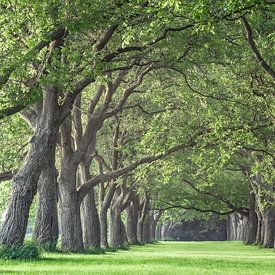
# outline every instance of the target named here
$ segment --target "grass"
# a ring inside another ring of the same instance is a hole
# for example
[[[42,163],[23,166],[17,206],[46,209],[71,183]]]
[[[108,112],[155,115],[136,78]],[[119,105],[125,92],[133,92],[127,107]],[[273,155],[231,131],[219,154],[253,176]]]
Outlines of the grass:
[[[245,275],[254,274],[264,275],[275,274],[275,252],[271,249],[262,249],[256,246],[246,246],[238,242],[162,242],[143,246],[133,246],[130,250],[126,251],[108,252],[103,255],[71,254],[49,253],[43,254],[43,259],[36,261],[18,261],[12,260],[8,261],[0,260],[0,274],[59,274],[130,274],[156,274],[173,275],[184,274],[188,275],[197,274],[219,274],[223,275],[230,274],[241,274]]]

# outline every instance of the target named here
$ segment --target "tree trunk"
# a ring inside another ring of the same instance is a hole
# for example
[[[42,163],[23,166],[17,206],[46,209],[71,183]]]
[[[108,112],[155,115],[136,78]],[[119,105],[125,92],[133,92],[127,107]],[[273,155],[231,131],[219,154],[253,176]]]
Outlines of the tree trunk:
[[[172,240],[172,233],[173,227],[175,223],[174,221],[170,221],[169,225],[167,229],[166,236],[167,236],[167,240]]]
[[[94,247],[99,248],[100,246],[100,232],[99,217],[94,194],[94,187],[84,198],[81,204],[81,210],[82,226],[83,236],[84,248]],[[81,163],[80,166],[79,173],[81,184],[85,182],[91,178],[89,171],[90,163]]]
[[[81,252],[84,248],[83,243],[81,222],[80,205],[80,201],[78,195],[76,191],[76,165],[72,163],[70,158],[63,156],[61,160],[61,168],[59,182],[59,196],[58,204],[61,234],[61,249],[65,251],[77,252]]]
[[[263,216],[264,224],[264,239],[263,246],[269,248],[273,248],[274,246],[275,227],[275,207],[273,206],[270,207],[270,208],[265,211],[264,212]]]
[[[116,189],[116,187],[114,183],[109,187],[109,189],[102,203],[100,211],[100,244],[101,248],[107,248],[108,246],[108,231],[107,216],[108,210],[109,208]]]
[[[139,244],[137,237],[137,228],[138,216],[138,212],[133,202],[132,202],[130,206],[126,209],[127,219],[127,236],[130,243],[131,244]]]
[[[156,214],[153,210],[151,213],[150,218],[151,219],[150,222],[150,240],[151,242],[156,240],[157,238],[158,240],[157,232],[156,227],[157,229],[157,225],[164,211],[162,210],[158,210]]]
[[[139,219],[138,218],[137,230],[138,242],[142,244],[143,242],[144,244],[144,222],[146,217],[147,207],[148,209],[149,199],[148,197],[145,193],[145,196],[140,208]]]
[[[164,224],[162,228],[162,236],[163,240],[169,240],[170,238],[171,228],[173,225],[173,221],[170,221],[170,220]]]
[[[156,230],[157,224],[153,219],[150,223],[150,231],[149,240],[150,242],[154,242],[156,239]]]
[[[57,204],[57,172],[54,165],[55,161],[55,152],[53,152],[48,162],[42,171],[39,179],[38,186],[38,207],[36,217],[35,225],[33,235],[33,240],[46,249],[51,250],[55,249],[58,238],[58,227]]]
[[[253,244],[256,242],[256,238],[257,232],[258,222],[256,212],[248,217],[244,217],[244,237],[243,242],[246,244]]]
[[[125,227],[121,217],[122,212],[129,206],[129,197],[130,193],[127,190],[124,185],[122,185],[117,188],[114,196],[112,202],[110,214],[111,214],[111,219],[110,240],[111,246],[118,248],[124,247],[128,242]],[[124,179],[124,183],[126,183],[126,180]]]
[[[261,212],[258,210],[256,211],[257,215],[258,223],[257,228],[256,243],[256,244],[261,245],[263,244],[263,237],[262,239],[263,233],[262,235],[263,227],[263,218]]]
[[[145,217],[143,227],[143,241],[144,243],[148,243],[150,240],[150,218],[148,208],[145,215]]]
[[[108,225],[107,216],[108,208],[103,208],[105,209],[101,209],[100,214],[100,247],[103,248],[107,248],[108,246]]]
[[[111,246],[115,248],[119,248],[124,247],[125,243],[125,230],[124,225],[121,218],[121,212],[118,210],[112,210],[111,208],[111,221],[110,238],[110,242]]]
[[[158,228],[157,233],[157,240],[161,240],[161,224],[159,225],[157,225],[157,230]]]
[[[43,104],[43,109],[34,134],[30,142],[30,148],[23,164],[19,171],[14,177],[12,181],[12,192],[8,208],[0,233],[0,243],[9,246],[16,245],[20,245],[23,243],[27,226],[30,206],[37,191],[37,183],[41,173],[45,160],[46,154],[56,146],[56,142],[59,126],[59,107],[57,102],[58,96],[58,91],[55,89],[49,89],[44,91]]]
[[[246,244],[252,244],[256,243],[257,230],[258,226],[258,220],[257,215],[255,210],[256,208],[256,198],[254,193],[251,193],[250,196],[250,202],[249,211],[248,215],[243,217],[243,223],[244,227],[243,234],[243,242]]]
[[[93,247],[98,248],[100,247],[100,231],[99,218],[95,200],[94,192],[93,188],[85,197],[82,202],[81,206],[82,222],[83,237],[84,245],[85,248]]]

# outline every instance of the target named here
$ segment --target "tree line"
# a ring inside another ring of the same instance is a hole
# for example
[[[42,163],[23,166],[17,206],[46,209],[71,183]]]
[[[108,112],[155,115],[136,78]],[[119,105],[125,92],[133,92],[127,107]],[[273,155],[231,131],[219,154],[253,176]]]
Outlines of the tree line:
[[[197,216],[213,213],[223,216],[230,215],[231,227],[238,226],[233,217],[242,219],[243,242],[262,244],[267,247],[274,247],[275,228],[274,193],[274,70],[271,65],[274,58],[274,21],[272,17],[274,6],[273,1],[182,1],[178,0],[168,1],[50,1],[39,3],[24,1],[2,1],[0,18],[3,28],[1,32],[0,109],[2,146],[0,155],[1,208],[6,210],[0,232],[0,243],[6,246],[23,245],[30,212],[36,211],[33,238],[40,246],[55,247],[60,238],[61,250],[79,252],[90,247],[122,247],[128,244],[146,243],[155,239],[159,220],[176,220],[185,215]]]

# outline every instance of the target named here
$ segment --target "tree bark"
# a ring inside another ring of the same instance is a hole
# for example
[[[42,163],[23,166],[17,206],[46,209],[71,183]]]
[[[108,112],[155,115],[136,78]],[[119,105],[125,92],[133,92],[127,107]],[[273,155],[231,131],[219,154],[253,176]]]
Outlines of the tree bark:
[[[110,238],[110,245],[115,248],[120,248],[124,247],[126,242],[125,237],[125,228],[121,218],[121,211],[111,209],[111,219]]]
[[[63,155],[61,162],[61,166],[59,182],[59,197],[58,204],[60,224],[61,234],[61,249],[64,251],[79,252],[83,251],[84,247],[83,243],[81,222],[80,205],[81,202],[78,195],[76,191],[76,176],[77,164],[72,163],[71,159]]]
[[[151,242],[157,240],[155,239],[159,239],[159,237],[157,235],[157,225],[164,211],[162,210],[158,210],[156,214],[155,211],[152,211],[150,216],[151,220],[150,225],[150,240]]]
[[[43,109],[34,134],[30,141],[30,148],[23,164],[19,171],[14,177],[12,181],[12,192],[7,212],[0,233],[0,243],[9,246],[16,245],[20,245],[23,243],[27,226],[30,206],[37,191],[37,183],[41,173],[43,166],[45,162],[45,158],[49,151],[55,147],[59,126],[59,118],[58,91],[55,89],[48,89],[44,91],[43,104]]]
[[[126,183],[126,179],[124,179],[124,183],[120,186],[116,188],[116,191],[112,202],[110,214],[111,218],[111,219],[110,242],[112,247],[119,248],[123,247],[128,243],[127,236],[124,223],[123,222],[121,216],[122,213],[126,208],[129,204],[129,197],[130,193],[128,192],[126,187],[123,185]]]
[[[137,237],[137,232],[138,214],[138,209],[136,208],[136,204],[133,202],[131,202],[130,206],[126,209],[127,219],[127,236],[130,243],[131,244],[139,244]]]
[[[263,215],[264,225],[264,237],[263,246],[269,248],[273,248],[274,246],[275,227],[275,207],[273,206],[272,205],[269,209],[265,210]]]
[[[107,248],[108,246],[108,233],[107,216],[108,210],[109,208],[116,189],[116,187],[115,183],[112,183],[102,203],[100,211],[100,244],[101,248]]]
[[[100,228],[99,219],[95,198],[94,193],[94,189],[92,189],[85,197],[81,204],[82,224],[83,236],[84,248],[94,247],[99,249],[100,245]]]
[[[84,248],[94,247],[99,249],[100,245],[100,232],[99,217],[95,199],[94,188],[92,188],[90,192],[85,196],[81,204],[81,210],[82,226],[83,236]],[[85,164],[81,162],[79,171],[81,183],[87,181],[90,177],[89,169],[90,163]]]
[[[232,221],[233,235],[233,239],[231,240],[243,240],[243,231],[244,233],[243,224],[243,216],[237,213],[233,213],[235,214],[232,214]]]
[[[258,222],[257,217],[255,212],[254,214],[248,217],[244,217],[244,237],[243,242],[246,244],[252,244],[256,243],[257,230],[258,226]]]
[[[247,217],[244,217],[244,238],[243,240],[245,244],[252,244],[256,243],[257,230],[258,226],[258,220],[257,215],[255,210],[256,206],[255,194],[253,192],[250,196],[250,200],[249,213]]]
[[[35,225],[33,235],[33,240],[41,246],[49,250],[54,250],[58,239],[58,226],[57,203],[57,172],[55,168],[55,154],[54,149],[49,156],[46,162],[39,179],[38,186],[38,209],[37,209]]]
[[[143,226],[143,243],[149,243],[150,239],[150,228],[151,226],[149,212],[148,206],[147,208],[144,221]]]
[[[256,210],[258,222],[257,228],[256,243],[256,244],[261,245],[263,244],[263,240],[262,236],[263,236],[262,232],[264,228],[263,227],[263,218],[261,212],[258,210]]]
[[[137,226],[137,230],[138,242],[142,244],[144,243],[144,223],[146,216],[146,214],[149,202],[149,199],[147,194],[145,194],[143,201],[141,204],[139,213],[139,217]]]

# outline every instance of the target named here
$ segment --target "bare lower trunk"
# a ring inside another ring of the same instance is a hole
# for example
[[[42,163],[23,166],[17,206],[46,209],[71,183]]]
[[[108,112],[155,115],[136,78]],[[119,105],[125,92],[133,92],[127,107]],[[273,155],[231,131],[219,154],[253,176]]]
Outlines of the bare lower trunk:
[[[137,226],[137,238],[139,243],[142,244],[143,244],[144,239],[143,234],[144,233],[143,230],[144,224],[143,226],[143,221],[140,221],[139,219]]]
[[[275,227],[275,207],[273,206],[263,212],[264,228],[264,240],[263,245],[264,247],[273,248],[274,246]]]
[[[149,199],[147,195],[145,195],[144,199],[140,207],[139,216],[137,227],[137,232],[138,242],[142,244],[143,242],[144,244],[144,224],[149,203]]]
[[[243,242],[246,244],[254,244],[256,241],[257,231],[258,223],[256,213],[252,216],[248,217],[244,217],[244,237]]]
[[[167,229],[166,235],[168,240],[172,240],[172,235],[173,227],[175,224],[175,222],[174,221],[170,221],[169,225]]]
[[[33,235],[33,240],[46,249],[55,249],[58,238],[58,228],[57,205],[57,174],[54,163],[55,159],[55,152],[53,152],[51,159],[48,160],[48,164],[43,168],[38,184],[38,207],[36,217],[35,225]]]
[[[257,230],[258,226],[258,220],[257,215],[255,209],[256,207],[255,194],[252,193],[250,196],[250,200],[249,215],[246,217],[244,217],[244,240],[243,240],[245,244],[252,244],[256,243]]]
[[[29,214],[29,210],[34,197],[37,191],[37,183],[47,154],[56,144],[56,138],[58,133],[59,123],[58,119],[59,115],[59,107],[57,103],[57,99],[58,95],[56,90],[50,90],[45,92],[44,95],[43,110],[34,134],[30,142],[30,148],[28,153],[22,166],[18,172],[14,177],[12,181],[12,192],[8,208],[0,233],[0,243],[9,246],[22,244],[24,240]]]
[[[149,212],[147,209],[146,214],[146,215],[143,226],[143,241],[144,243],[148,243],[150,240],[150,219],[148,211]]]
[[[100,214],[100,247],[103,248],[107,248],[108,246],[108,231],[107,214],[107,210],[109,209],[101,209]]]
[[[155,240],[161,240],[161,225],[157,225],[156,230],[156,235]]]
[[[98,212],[95,199],[94,188],[92,188],[90,192],[85,196],[81,204],[81,216],[83,236],[84,248],[94,247],[99,248],[100,246],[100,229]],[[86,162],[81,162],[79,169],[79,174],[80,184],[82,184],[91,178],[89,171],[90,165],[90,161]]]
[[[257,228],[256,243],[256,244],[261,245],[263,244],[263,237],[262,239],[263,233],[262,235],[263,227],[263,219],[262,215],[260,211],[255,212],[257,213],[258,223]]]
[[[71,163],[70,159],[63,158],[62,160],[61,167],[59,183],[59,192],[58,209],[60,222],[61,236],[61,249],[65,251],[80,252],[84,249],[83,243],[81,222],[80,207],[80,203],[76,189],[76,167]]]
[[[108,210],[109,208],[116,189],[115,184],[111,184],[107,193],[101,206],[100,213],[100,245],[103,249],[104,248],[108,247],[108,233],[107,216]]]
[[[165,240],[170,240],[171,236],[171,229],[174,223],[172,222],[174,221],[168,221],[163,225],[162,230],[162,239]]]
[[[237,213],[233,213],[228,216],[227,223],[227,239],[230,240],[243,240],[243,235],[244,231],[243,226],[243,216]]]
[[[126,242],[125,237],[125,228],[121,218],[121,211],[111,210],[111,221],[110,238],[110,242],[111,246],[115,248],[119,248],[124,247]]]
[[[83,251],[83,246],[82,233],[80,213],[80,203],[75,193],[72,194],[63,192],[62,197],[59,203],[59,211],[60,215],[59,216],[61,228],[61,248],[63,251],[78,252]]]
[[[126,210],[127,216],[127,233],[128,239],[131,244],[138,244],[137,233],[137,232],[138,212],[134,205],[133,206],[133,202]]]
[[[81,207],[82,224],[83,236],[84,247],[86,248],[93,247],[99,248],[100,246],[100,231],[99,218],[94,195],[94,190],[92,189],[85,197],[82,202]]]
[[[150,228],[150,236],[149,241],[152,242],[156,240],[156,225],[153,221],[153,223],[151,223]]]
[[[153,241],[160,238],[157,235],[157,225],[164,211],[162,210],[158,210],[157,212],[153,211],[151,211],[150,216],[150,239],[151,243]]]

